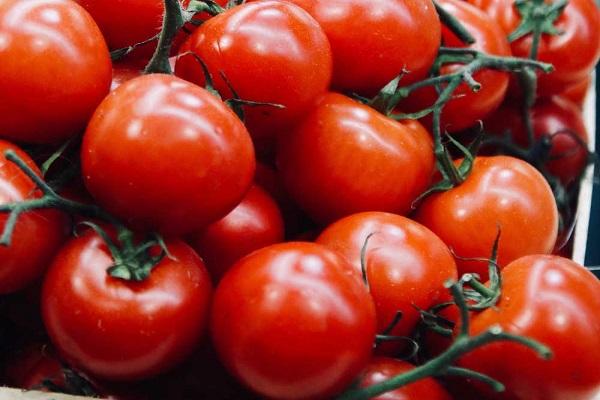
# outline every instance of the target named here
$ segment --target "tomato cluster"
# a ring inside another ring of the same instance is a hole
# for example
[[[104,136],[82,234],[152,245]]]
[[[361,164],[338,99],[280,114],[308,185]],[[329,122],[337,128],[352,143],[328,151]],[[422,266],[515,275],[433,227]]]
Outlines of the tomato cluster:
[[[114,398],[301,399],[447,399],[586,400],[600,392],[600,299],[600,283],[586,268],[556,254],[566,254],[575,217],[575,199],[590,156],[581,110],[593,68],[600,57],[600,10],[593,0],[375,0],[104,0],[0,0],[0,345],[0,383],[17,387]]]

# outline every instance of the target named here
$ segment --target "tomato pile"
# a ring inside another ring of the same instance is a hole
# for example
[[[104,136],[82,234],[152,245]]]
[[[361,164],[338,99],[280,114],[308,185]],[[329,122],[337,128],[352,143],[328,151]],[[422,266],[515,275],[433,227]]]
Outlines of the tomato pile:
[[[584,267],[568,259],[579,188],[586,166],[593,161],[581,109],[600,51],[600,11],[594,0],[104,0],[0,0],[0,385],[119,399],[428,399],[587,400],[600,393],[600,282]]]

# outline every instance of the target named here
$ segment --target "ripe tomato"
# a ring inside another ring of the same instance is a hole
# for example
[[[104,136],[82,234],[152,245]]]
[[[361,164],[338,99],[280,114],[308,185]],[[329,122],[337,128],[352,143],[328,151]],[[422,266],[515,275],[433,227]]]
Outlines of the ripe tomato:
[[[165,257],[152,271],[149,277],[141,282],[130,282],[108,276],[107,270],[114,262],[106,244],[93,230],[87,230],[82,236],[69,241],[56,257],[46,276],[42,292],[42,313],[49,336],[61,355],[73,366],[99,378],[110,380],[133,380],[145,378],[164,372],[189,355],[198,343],[206,326],[211,290],[210,277],[201,260],[189,246],[179,240],[167,241],[167,246],[174,259]]]
[[[40,343],[31,343],[13,354],[9,358],[6,362],[6,366],[3,372],[6,378],[5,383],[13,387],[29,390],[37,390],[48,391],[43,385],[47,380],[60,387],[64,387],[66,382],[61,363],[56,357],[52,348],[46,344]]]
[[[323,246],[306,242],[290,242],[270,246],[257,251],[240,260],[225,276],[217,288],[213,304],[211,322],[212,337],[221,359],[229,370],[243,383],[264,397],[275,399],[328,399],[346,387],[366,365],[370,357],[376,326],[374,306],[365,286],[351,271],[352,267],[340,256]]]
[[[139,227],[158,230],[166,234],[178,235],[200,229],[224,216],[239,203],[251,185],[255,167],[253,147],[247,131],[235,114],[213,95],[201,88],[172,76],[156,74],[140,77],[127,82],[111,93],[99,107],[89,124],[82,143],[82,170],[86,186],[97,201],[110,212]]]
[[[112,74],[111,91],[114,90],[126,82],[142,75],[144,71],[134,64],[126,63],[114,63],[113,66]]]
[[[203,259],[214,281],[218,282],[229,268],[239,259],[255,250],[284,240],[284,225],[280,211],[276,203],[264,190],[257,186],[252,186],[240,204],[232,211],[222,219],[210,225],[205,229],[192,235],[189,242]]]
[[[478,334],[498,323],[506,332],[532,338],[548,346],[553,351],[553,358],[548,361],[539,358],[533,351],[515,343],[499,342],[487,345],[465,356],[460,362],[461,366],[474,369],[498,380],[506,385],[507,391],[506,395],[488,396],[492,398],[526,400],[576,400],[591,399],[600,386],[600,370],[596,367],[600,354],[600,318],[597,311],[600,307],[600,282],[586,269],[570,260],[554,256],[533,255],[521,258],[506,266],[502,272],[503,288],[501,297],[497,305],[473,316],[471,323],[471,334]]]
[[[558,35],[542,35],[539,47],[538,60],[552,64],[556,68],[553,73],[540,75],[538,83],[538,94],[545,96],[559,93],[564,90],[570,85],[583,79],[592,71],[600,56],[600,12],[594,0],[570,0],[554,26],[563,33]],[[482,9],[497,21],[507,35],[515,31],[521,20],[521,16],[514,6],[514,0],[467,0]],[[529,57],[532,41],[531,34],[510,44],[513,55],[520,57]]]
[[[407,212],[415,198],[429,186],[434,166],[431,138],[428,133],[417,121],[407,120],[399,123],[388,118],[371,108],[339,94],[329,93],[320,99],[314,108],[291,134],[283,138],[278,154],[278,165],[287,189],[300,206],[318,223],[329,223],[344,216],[363,211],[383,211],[399,213]]]
[[[368,236],[372,234],[367,244],[365,260],[369,289],[375,303],[378,322],[378,332],[383,332],[392,322],[397,312],[402,312],[402,319],[389,334],[396,336],[410,336],[420,319],[420,313],[415,307],[426,310],[446,299],[448,292],[444,285],[447,280],[457,278],[456,266],[453,257],[448,248],[435,234],[423,226],[407,218],[392,214],[377,212],[365,212],[346,217],[334,223],[324,230],[316,241],[342,254],[353,266],[357,275],[361,277],[361,251]],[[387,353],[398,350],[398,346],[384,346],[382,348]]]
[[[417,210],[415,219],[433,231],[461,257],[474,258],[489,258],[499,228],[501,231],[498,252],[498,262],[501,267],[522,256],[533,254],[549,254],[552,250],[557,237],[558,223],[558,211],[551,189],[544,178],[534,167],[519,159],[503,156],[477,157],[471,173],[463,184],[443,193],[434,194],[427,198]],[[485,280],[487,276],[487,262],[468,261],[457,259],[458,273],[476,272]]]
[[[12,236],[11,245],[7,247],[0,246],[0,294],[5,294],[17,291],[30,284],[42,275],[53,257],[63,243],[68,231],[66,218],[56,210],[36,210],[20,214]],[[26,162],[28,166],[41,175],[37,167],[28,155],[16,146],[8,142],[0,140],[0,204],[5,204],[42,197],[41,193],[36,189],[36,185],[14,164],[5,159],[4,152],[8,150],[13,150]],[[0,233],[4,228],[8,217],[8,213],[0,213]]]
[[[245,107],[247,126],[254,139],[265,143],[270,141],[305,113],[316,98],[327,90],[331,77],[331,50],[326,36],[316,21],[302,9],[287,2],[271,1],[260,1],[235,7],[209,20],[194,32],[181,48],[180,55],[192,51],[199,56],[207,66],[220,93],[228,99],[232,94],[221,74],[225,76],[241,99],[284,105],[284,110],[270,106]],[[176,62],[176,74],[184,79],[203,85],[205,81],[201,66],[193,56],[182,56]]]
[[[571,184],[579,178],[584,168],[587,164],[588,152],[587,148],[588,136],[583,118],[577,105],[566,99],[558,96],[542,99],[532,108],[530,114],[533,124],[534,138],[539,139],[546,135],[551,137],[552,145],[550,152],[550,159],[545,165],[549,172],[556,176],[566,185]],[[486,131],[497,135],[502,135],[509,129],[515,143],[521,146],[529,147],[527,132],[521,116],[520,105],[508,102],[483,123]]]
[[[426,378],[373,398],[371,400],[417,400],[421,399],[425,400],[452,400],[452,398],[444,388],[437,381],[432,378]],[[381,382],[414,369],[415,367],[409,363],[394,359],[381,357],[377,357],[372,359],[358,381],[359,388],[365,388]]]
[[[588,91],[592,88],[592,76],[588,74],[585,78],[570,85],[560,94],[560,96],[568,99],[578,106],[581,110],[588,95]]]
[[[79,6],[70,0],[3,0],[0,5],[0,77],[0,136],[19,142],[50,143],[63,140],[80,132],[85,126],[94,110],[108,92],[111,79],[111,66],[108,50],[100,32],[91,17]]]
[[[450,132],[456,132],[469,127],[496,109],[501,103],[505,96],[508,87],[509,77],[507,73],[488,69],[484,69],[474,74],[473,78],[481,84],[481,90],[475,92],[464,83],[459,86],[453,93],[453,99],[449,101],[443,109],[441,119],[441,128]],[[477,41],[468,47],[493,55],[502,56],[510,56],[510,46],[502,30],[494,20],[475,7],[459,0],[440,0],[439,4],[462,23]],[[416,111],[424,109],[434,104],[438,97],[438,93],[434,87],[426,87],[415,91],[400,105],[401,109],[407,111]],[[444,46],[454,48],[463,48],[467,47],[446,27],[442,28],[442,38]],[[450,64],[441,68],[441,74],[449,74],[459,69],[460,65]],[[431,115],[424,119],[430,126],[431,122]]]
[[[327,1],[311,0],[290,0],[309,12],[323,28],[331,44],[333,55],[333,86],[338,90],[372,95],[401,73],[404,68],[409,72],[402,80],[402,84],[411,83],[423,78],[427,75],[437,54],[441,38],[441,24],[432,2],[428,0],[332,0]]]

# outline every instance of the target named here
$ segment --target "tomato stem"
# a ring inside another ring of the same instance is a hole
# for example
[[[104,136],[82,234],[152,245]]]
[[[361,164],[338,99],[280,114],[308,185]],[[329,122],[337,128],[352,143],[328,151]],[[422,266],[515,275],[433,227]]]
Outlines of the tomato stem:
[[[157,47],[150,61],[143,72],[148,73],[157,73],[172,74],[173,72],[169,62],[169,58],[173,40],[179,31],[187,21],[182,10],[179,0],[164,0],[165,10],[163,21],[162,29],[159,36]]]
[[[444,9],[437,1],[433,1],[435,8],[442,23],[443,24],[466,45],[474,44],[476,40],[461,22],[451,14]]]

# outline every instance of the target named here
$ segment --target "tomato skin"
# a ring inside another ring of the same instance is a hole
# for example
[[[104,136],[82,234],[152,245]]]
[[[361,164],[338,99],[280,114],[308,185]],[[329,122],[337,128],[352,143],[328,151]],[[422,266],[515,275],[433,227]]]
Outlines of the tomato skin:
[[[446,192],[434,194],[424,200],[416,212],[415,219],[433,231],[461,257],[471,258],[476,257],[489,258],[496,235],[501,230],[498,253],[498,262],[501,267],[520,257],[531,254],[550,254],[556,241],[558,226],[558,211],[552,192],[542,175],[533,167],[519,159],[503,156],[494,157],[476,157],[472,172],[463,184]],[[488,263],[456,259],[459,274],[475,272],[486,280]]]
[[[285,185],[294,200],[318,223],[325,224],[350,214],[363,211],[383,211],[401,214],[409,210],[414,199],[426,189],[430,182],[434,164],[431,139],[428,132],[417,121],[409,120],[397,122],[384,116],[373,109],[340,94],[328,93],[319,100],[315,107],[292,133],[282,138],[277,158],[279,170]]]
[[[592,76],[588,74],[585,78],[570,85],[560,94],[561,97],[569,99],[581,109],[582,109],[588,94],[588,92],[592,87]]]
[[[570,260],[555,256],[533,255],[518,259],[505,267],[502,272],[503,288],[501,298],[497,305],[474,316],[471,323],[471,334],[477,334],[497,323],[507,332],[532,338],[548,346],[554,352],[550,361],[543,360],[531,350],[513,343],[500,342],[484,346],[461,359],[461,366],[474,369],[501,381],[506,385],[507,391],[506,395],[495,395],[489,394],[490,398],[526,400],[576,400],[591,399],[600,386],[600,371],[597,367],[597,361],[600,356],[600,319],[598,315],[600,283],[592,274],[583,267]]]
[[[80,237],[70,240],[56,257],[46,276],[42,292],[42,315],[50,338],[64,359],[72,365],[98,378],[117,381],[142,379],[164,372],[189,355],[198,343],[206,326],[211,290],[210,278],[200,258],[189,246],[178,240],[167,241],[167,246],[175,260],[166,257],[153,269],[149,277],[141,282],[129,282],[108,276],[106,271],[114,262],[105,243],[95,232],[88,230]]]
[[[80,132],[85,126],[90,116],[109,90],[111,78],[111,66],[108,50],[100,32],[91,17],[74,2],[66,0],[5,0],[0,3],[0,29],[2,36],[0,47],[0,76],[0,135],[10,140],[31,143],[50,143],[64,140]]]
[[[447,392],[439,383],[432,378],[426,378],[411,384],[372,398],[372,400],[417,400],[421,399],[434,400],[453,400]],[[359,380],[358,386],[362,388],[369,387],[400,374],[408,372],[415,368],[412,364],[402,361],[390,358],[380,357],[376,357],[372,359]]]
[[[129,63],[114,63],[112,71],[111,92],[126,82],[142,75],[144,71],[137,66],[137,65]]]
[[[55,210],[36,210],[20,214],[12,236],[11,245],[7,247],[0,246],[0,294],[12,293],[21,289],[32,283],[44,273],[52,258],[64,241],[68,232],[67,221],[63,214]],[[0,204],[4,204],[42,197],[32,180],[14,164],[5,159],[4,152],[11,149],[32,168],[37,174],[41,175],[40,171],[28,155],[16,146],[0,139]],[[8,217],[8,213],[0,213],[0,232],[4,229]]]
[[[464,82],[453,92],[453,98],[443,108],[441,119],[441,131],[457,132],[469,127],[495,110],[502,102],[508,89],[509,77],[507,73],[488,69],[483,69],[473,75],[474,79],[481,84],[481,90],[474,92]],[[475,39],[476,43],[467,47],[493,55],[502,56],[510,56],[510,46],[501,29],[495,21],[477,8],[459,0],[440,0],[439,4],[462,23]],[[434,87],[426,87],[415,91],[406,100],[401,103],[400,108],[405,111],[417,111],[432,106],[439,96]],[[442,38],[445,46],[453,48],[467,48],[445,25],[442,29]],[[449,64],[441,68],[441,74],[453,73],[461,66]],[[423,119],[427,126],[431,126],[431,115]]]
[[[251,185],[255,167],[254,153],[251,140],[244,126],[234,113],[215,97],[203,89],[172,76],[155,74],[143,76],[127,82],[111,93],[99,107],[89,124],[82,143],[82,168],[85,184],[98,203],[115,215],[138,227],[157,230],[169,235],[180,235],[202,228],[224,216],[239,203]]]
[[[450,279],[457,280],[456,266],[453,257],[448,248],[435,234],[425,227],[407,218],[397,215],[378,212],[365,212],[346,217],[332,224],[323,231],[316,241],[338,252],[350,262],[358,277],[362,276],[360,255],[367,236],[371,234],[366,250],[366,266],[370,292],[374,300],[378,319],[378,332],[383,332],[390,324],[398,311],[402,311],[402,319],[389,334],[396,336],[410,336],[420,319],[420,313],[414,306],[425,310],[445,300],[449,293],[443,284]],[[398,345],[380,347],[386,353],[398,352]]]
[[[217,288],[213,304],[211,325],[212,337],[221,359],[229,370],[243,383],[264,397],[275,399],[327,399],[344,389],[366,365],[370,357],[376,324],[374,306],[365,286],[352,272],[352,267],[340,256],[323,246],[306,242],[288,242],[267,247],[257,251],[240,260],[225,276]]]
[[[226,98],[234,97],[221,75],[222,71],[241,99],[279,104],[286,107],[281,110],[271,106],[245,107],[247,127],[255,140],[262,143],[270,142],[306,112],[316,98],[328,89],[331,78],[331,51],[327,38],[319,25],[308,13],[291,3],[275,1],[259,1],[238,6],[210,19],[193,33],[180,49],[180,55],[190,51],[197,54],[207,66],[215,82],[215,87]],[[197,60],[188,55],[179,57],[176,64],[176,75],[203,86],[205,81],[203,72]]]
[[[284,242],[284,223],[278,207],[274,200],[262,189],[254,184],[250,189],[240,204],[222,219],[210,225],[205,229],[192,235],[189,242],[203,259],[214,281],[218,282],[230,267],[237,261],[251,252],[275,243]]]
[[[530,114],[533,126],[534,138],[538,139],[545,135],[552,135],[552,147],[550,151],[550,159],[545,165],[549,172],[560,179],[563,184],[568,185],[576,181],[580,176],[587,163],[588,153],[587,148],[588,136],[584,121],[578,106],[565,98],[554,96],[550,98],[540,99],[531,109]],[[528,148],[527,132],[521,116],[521,112],[518,105],[507,103],[488,119],[484,121],[484,127],[486,131],[497,135],[503,135],[508,128],[516,144]]]
[[[570,0],[563,13],[558,19],[555,27],[564,34],[552,36],[548,35],[542,35],[539,48],[538,60],[552,64],[555,68],[555,72],[540,75],[538,82],[538,93],[541,97],[560,93],[570,85],[585,78],[593,69],[600,57],[600,12],[594,0]],[[514,5],[514,0],[469,0],[467,1],[483,10],[497,21],[507,35],[511,34],[519,25],[521,18]],[[520,57],[529,57],[532,41],[531,34],[512,43],[511,47],[513,55]]]
[[[333,0],[328,1],[310,0],[292,0],[290,1],[308,11],[322,26],[331,44],[334,68],[332,85],[339,91],[360,93],[366,95],[373,95],[401,73],[404,68],[409,72],[402,78],[402,84],[408,84],[426,77],[436,57],[441,38],[441,25],[433,4],[430,0]],[[398,48],[398,42],[403,45]]]

